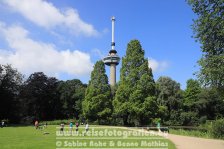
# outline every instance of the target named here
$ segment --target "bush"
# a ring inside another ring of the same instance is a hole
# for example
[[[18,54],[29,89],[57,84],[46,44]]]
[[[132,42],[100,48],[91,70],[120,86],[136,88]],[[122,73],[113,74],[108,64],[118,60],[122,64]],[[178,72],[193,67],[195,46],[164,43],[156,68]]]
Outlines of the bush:
[[[224,119],[220,119],[215,121],[214,121],[211,128],[211,135],[215,138],[224,139]]]
[[[201,124],[205,124],[207,120],[207,116],[202,116],[201,118],[200,116],[199,123]]]
[[[180,116],[180,120],[182,124],[182,125],[187,126],[192,126],[193,124],[193,126],[198,124],[198,120],[197,113],[195,112],[182,112]]]

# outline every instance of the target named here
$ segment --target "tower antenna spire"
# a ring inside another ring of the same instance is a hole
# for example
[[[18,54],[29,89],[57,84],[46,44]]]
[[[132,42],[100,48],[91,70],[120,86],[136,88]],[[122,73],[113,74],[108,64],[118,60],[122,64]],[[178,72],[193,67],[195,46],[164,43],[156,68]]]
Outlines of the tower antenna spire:
[[[110,66],[110,84],[111,86],[115,86],[116,82],[116,65],[118,65],[120,60],[120,58],[117,54],[117,51],[115,49],[114,31],[115,31],[114,29],[115,21],[115,17],[113,16],[111,17],[112,25],[112,34],[111,49],[109,52],[109,55],[104,58],[103,57],[103,61],[106,65]]]
[[[116,50],[113,48],[115,48],[115,44],[114,35],[114,29],[115,25],[114,27],[115,23],[115,17],[113,15],[111,19],[112,23],[112,40],[111,47],[112,45],[112,50]]]

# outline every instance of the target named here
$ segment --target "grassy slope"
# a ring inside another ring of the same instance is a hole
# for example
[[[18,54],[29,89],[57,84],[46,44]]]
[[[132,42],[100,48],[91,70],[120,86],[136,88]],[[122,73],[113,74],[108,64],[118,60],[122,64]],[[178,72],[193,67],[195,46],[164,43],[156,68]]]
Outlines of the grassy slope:
[[[48,126],[48,128],[44,130],[35,130],[34,127],[28,126],[30,127],[25,126],[27,127],[8,127],[0,129],[0,149],[55,149],[56,147],[55,142],[56,144],[56,126]],[[168,141],[169,145],[169,149],[175,149],[175,147],[173,143],[167,140],[161,139],[161,141]],[[132,141],[137,141],[145,139],[143,138],[136,138],[135,140],[130,140]],[[44,135],[43,132],[49,132],[49,134]],[[126,142],[131,141],[129,140],[125,140]],[[105,129],[102,127],[98,129]],[[81,130],[82,129],[83,131],[83,128],[79,129]],[[159,138],[156,140],[160,140]],[[87,140],[83,140],[81,141],[85,141]]]

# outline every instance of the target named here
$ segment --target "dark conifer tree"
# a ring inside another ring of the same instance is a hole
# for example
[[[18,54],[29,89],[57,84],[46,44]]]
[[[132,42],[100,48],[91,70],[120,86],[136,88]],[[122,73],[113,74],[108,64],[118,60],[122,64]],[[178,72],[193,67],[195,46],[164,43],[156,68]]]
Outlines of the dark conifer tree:
[[[153,77],[151,68],[148,67],[148,60],[144,58],[144,51],[141,46],[140,42],[137,40],[133,40],[128,43],[128,45],[125,57],[122,58],[122,66],[121,70],[120,79],[114,102],[113,101],[115,115],[122,118],[125,125],[131,124],[138,125],[143,125],[149,122],[150,118],[154,118],[157,110],[155,95],[155,83]]]
[[[105,73],[105,66],[103,62],[101,61],[97,61],[94,67],[94,69],[91,74],[91,79],[88,84],[85,96],[85,98],[82,105],[83,105],[83,113],[86,118],[91,121],[99,121],[97,122],[101,124],[104,123],[108,123],[111,117],[112,112],[112,108],[111,91],[110,86],[108,83],[108,78],[106,74]]]

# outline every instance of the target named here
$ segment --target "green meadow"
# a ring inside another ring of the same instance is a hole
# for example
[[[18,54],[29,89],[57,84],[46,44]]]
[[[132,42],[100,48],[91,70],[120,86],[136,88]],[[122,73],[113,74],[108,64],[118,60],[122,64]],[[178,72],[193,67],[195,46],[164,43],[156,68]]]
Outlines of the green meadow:
[[[150,134],[149,133],[145,134],[141,129],[131,129],[116,127],[95,126],[91,126],[86,134],[84,126],[80,126],[78,133],[74,130],[70,131],[68,127],[65,128],[64,132],[60,132],[60,128],[55,125],[51,125],[44,129],[36,129],[32,126],[16,127],[6,127],[0,129],[0,148],[3,149],[67,149],[65,148],[72,149],[91,148],[95,149],[110,148],[132,148],[139,149],[143,148],[164,149],[175,149],[175,145],[164,137],[159,136]]]

